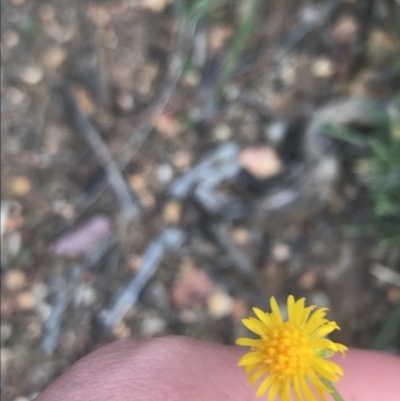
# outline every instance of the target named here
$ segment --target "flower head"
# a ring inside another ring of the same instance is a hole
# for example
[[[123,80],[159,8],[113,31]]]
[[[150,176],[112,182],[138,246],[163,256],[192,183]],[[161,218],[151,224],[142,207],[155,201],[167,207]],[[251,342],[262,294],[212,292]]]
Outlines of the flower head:
[[[267,375],[260,384],[257,391],[257,397],[261,396],[268,391],[268,401],[272,401],[279,395],[281,401],[292,401],[292,391],[294,392],[296,401],[318,401],[316,394],[325,401],[327,393],[332,391],[324,384],[324,380],[333,381],[339,381],[339,375],[344,375],[342,370],[336,363],[324,359],[338,352],[344,353],[347,349],[344,345],[330,341],[325,337],[330,333],[339,328],[335,322],[325,319],[327,308],[317,308],[313,306],[305,307],[305,298],[295,301],[293,296],[289,296],[287,301],[288,319],[284,322],[276,300],[273,296],[270,301],[272,312],[268,313],[254,307],[253,310],[257,317],[241,320],[245,326],[261,338],[256,339],[246,338],[239,338],[235,344],[251,347],[251,351],[241,358],[238,365],[244,367],[246,372],[249,376],[249,381],[253,386],[262,377]]]

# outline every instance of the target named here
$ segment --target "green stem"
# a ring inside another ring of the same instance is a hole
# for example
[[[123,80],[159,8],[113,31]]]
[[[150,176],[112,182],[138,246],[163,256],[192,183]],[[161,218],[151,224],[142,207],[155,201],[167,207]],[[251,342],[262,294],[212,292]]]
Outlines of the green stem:
[[[257,14],[257,10],[261,0],[252,0],[252,4],[249,4],[247,12],[240,23],[237,31],[221,72],[214,91],[214,103],[218,104],[221,98],[224,87],[231,78],[233,74],[239,58],[243,50]]]
[[[343,397],[341,396],[334,386],[331,381],[330,381],[325,378],[321,378],[321,381],[332,391],[331,395],[335,401],[344,401]]]

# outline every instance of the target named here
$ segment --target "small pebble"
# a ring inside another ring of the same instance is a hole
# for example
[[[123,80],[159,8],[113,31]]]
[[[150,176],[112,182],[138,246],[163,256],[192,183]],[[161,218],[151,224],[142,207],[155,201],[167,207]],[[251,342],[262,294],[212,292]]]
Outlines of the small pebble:
[[[314,76],[318,78],[325,78],[323,79],[331,78],[335,71],[334,65],[332,61],[330,59],[326,58],[317,58],[319,59],[315,60],[311,67],[311,70]]]
[[[32,66],[27,66],[21,69],[19,75],[22,81],[27,84],[32,86],[37,84],[43,80],[44,74],[41,68],[37,66],[31,65]]]
[[[170,1],[171,0],[142,0],[141,3],[142,7],[143,7],[151,11],[158,13],[164,10],[164,9]]]
[[[19,230],[23,226],[24,220],[22,216],[18,215],[13,215],[15,216],[9,216],[6,221],[6,232],[14,232]]]
[[[53,210],[54,212],[68,221],[72,221],[74,219],[75,215],[75,209],[73,204],[68,202],[64,200],[55,200],[52,206],[53,206]]]
[[[141,174],[134,174],[130,176],[128,182],[130,186],[139,196],[142,205],[148,208],[153,208],[155,204],[155,198],[153,194],[149,191],[145,177],[143,173]]]
[[[170,183],[173,177],[173,170],[171,166],[167,164],[163,164],[159,166],[158,167],[156,171],[156,175],[159,182],[163,184],[167,184]]]
[[[26,326],[26,331],[29,338],[33,340],[36,339],[37,339],[41,336],[42,332],[42,326],[39,322],[35,321],[30,323]]]
[[[316,291],[318,292],[311,293],[309,297],[309,300],[310,304],[313,304],[317,306],[318,307],[325,307],[330,308],[330,300],[326,293],[321,291]]]
[[[394,286],[390,286],[387,291],[386,296],[388,302],[392,305],[398,305],[400,301],[400,288]]]
[[[12,291],[16,291],[22,289],[26,284],[26,277],[25,273],[20,270],[16,269],[12,269],[7,272],[3,280],[5,286],[8,290]]]
[[[44,4],[40,6],[39,13],[40,17],[43,21],[50,22],[54,20],[55,18],[55,11],[54,7],[48,4]]]
[[[137,272],[139,271],[142,265],[142,257],[137,254],[132,254],[128,259],[128,266],[132,271]]]
[[[181,309],[190,308],[204,301],[213,292],[214,284],[204,270],[196,268],[186,269],[181,267],[182,272],[179,278],[173,285],[171,291],[172,299],[176,307]]]
[[[19,37],[18,33],[12,30],[7,30],[3,35],[3,39],[5,47],[11,49],[18,45],[19,41]]]
[[[104,241],[111,232],[111,221],[107,216],[101,215],[97,215],[74,230],[64,234],[57,240],[55,242],[53,246],[53,250],[56,255],[71,258],[75,258],[89,255],[102,241]]]
[[[237,100],[240,95],[241,89],[237,85],[231,84],[227,84],[224,91],[224,94],[227,100],[233,102]]]
[[[129,184],[132,189],[136,191],[140,191],[147,188],[146,180],[142,174],[134,174],[129,177]]]
[[[12,105],[17,106],[21,105],[26,98],[25,93],[22,91],[14,87],[11,87],[7,89],[6,94],[6,98]]]
[[[230,39],[234,32],[231,26],[222,24],[220,24],[213,27],[209,30],[208,37],[208,43],[209,51],[213,53],[219,51],[226,43]]]
[[[279,263],[282,263],[288,261],[291,255],[290,247],[286,244],[282,242],[277,242],[274,246],[272,250],[272,256],[275,261]]]
[[[359,25],[356,19],[351,15],[347,14],[340,17],[333,28],[332,34],[336,41],[342,44],[347,44],[354,43],[357,38],[358,31],[359,29]]]
[[[111,22],[111,14],[107,8],[103,6],[91,4],[88,8],[87,14],[89,18],[91,18],[100,28],[104,28],[105,27]]]
[[[26,176],[15,176],[11,181],[10,185],[10,189],[13,194],[18,196],[22,196],[26,195],[30,191],[32,187],[31,183]]]
[[[118,339],[126,339],[130,337],[131,335],[131,331],[129,327],[123,322],[121,322],[113,331],[114,336]]]
[[[74,302],[75,306],[80,307],[87,307],[92,305],[96,302],[97,298],[97,295],[95,290],[92,286],[85,284],[80,284],[75,290]]]
[[[1,318],[7,318],[13,315],[14,309],[13,304],[10,298],[1,298],[0,307]]]
[[[317,282],[317,278],[316,273],[310,270],[305,273],[299,278],[298,283],[298,287],[303,290],[309,290],[315,287],[315,286]]]
[[[41,301],[45,299],[48,295],[48,287],[43,282],[39,282],[39,283],[34,284],[31,291],[37,301]]]
[[[118,106],[121,111],[126,113],[132,111],[134,108],[134,97],[128,92],[123,92],[119,94],[118,94],[116,98],[116,102]]]
[[[178,169],[182,171],[185,171],[189,169],[191,165],[192,161],[192,154],[186,150],[182,150],[177,152],[173,155],[173,165]]]
[[[185,73],[182,79],[182,80],[184,84],[190,87],[197,87],[199,84],[201,80],[201,78],[200,74],[194,71],[187,71],[189,72]]]
[[[155,125],[156,128],[159,133],[168,138],[174,138],[181,133],[182,129],[182,125],[176,117],[170,114],[166,113],[162,113],[158,118]]]
[[[208,297],[207,302],[208,311],[211,317],[215,319],[219,319],[228,316],[232,313],[234,306],[234,301],[229,295],[222,291],[218,290],[212,294]]]
[[[234,305],[232,311],[232,317],[236,320],[240,320],[248,316],[248,310],[246,302],[242,299],[239,298],[234,300]]]
[[[216,126],[213,131],[213,135],[215,140],[219,142],[223,142],[226,141],[231,138],[232,134],[232,130],[231,129],[228,125],[222,124],[217,126]]]
[[[281,161],[278,155],[272,148],[264,146],[265,147],[252,147],[246,148],[240,152],[239,157],[239,163],[243,168],[256,177],[260,179],[265,179],[270,178],[278,174],[282,170],[283,166]]]
[[[2,374],[2,376],[5,375],[9,363],[13,358],[13,351],[8,348],[1,348],[0,351],[0,366]],[[2,378],[2,383],[3,381],[3,376]]]
[[[156,316],[149,316],[145,318],[144,319],[141,326],[142,334],[147,337],[153,337],[153,336],[161,334],[165,329],[166,328],[166,324],[165,320],[160,317]]]
[[[21,233],[19,232],[13,232],[8,234],[5,249],[6,249],[8,254],[12,256],[16,256],[20,250],[21,248],[22,240]]]
[[[179,202],[175,201],[169,201],[164,208],[163,213],[164,220],[169,224],[178,224],[181,219],[182,210],[182,206]]]
[[[16,298],[16,303],[17,309],[24,311],[31,310],[35,308],[36,304],[36,300],[31,291],[25,291],[20,293],[19,293]]]
[[[12,333],[12,327],[10,324],[6,323],[1,323],[0,332],[0,337],[2,342],[4,342],[8,340],[11,337]]]
[[[265,134],[266,138],[270,143],[272,145],[276,147],[277,146],[282,142],[285,137],[285,135],[287,131],[288,125],[286,122],[282,121],[275,121],[267,126],[265,129]]]
[[[231,233],[231,237],[233,242],[238,245],[241,246],[247,245],[250,241],[250,232],[246,228],[240,227],[236,227]]]
[[[60,47],[54,47],[50,49],[44,54],[43,61],[44,65],[50,70],[54,70],[61,66],[64,61],[65,60],[67,55],[65,50]]]
[[[179,316],[183,323],[188,324],[192,324],[198,321],[199,317],[195,310],[186,309],[181,311],[180,310]]]

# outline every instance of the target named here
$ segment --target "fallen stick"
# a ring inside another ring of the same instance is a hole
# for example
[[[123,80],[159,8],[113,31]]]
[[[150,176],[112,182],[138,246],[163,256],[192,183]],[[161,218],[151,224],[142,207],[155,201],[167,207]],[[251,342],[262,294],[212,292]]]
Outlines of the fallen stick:
[[[100,261],[100,260],[114,243],[109,236],[102,241],[98,245],[95,249],[85,260],[82,264],[73,264],[68,266],[64,274],[58,278],[52,291],[53,299],[51,312],[49,316],[43,324],[43,334],[40,348],[45,355],[52,355],[57,345],[61,327],[65,313],[72,299],[73,292],[85,271]]]
[[[121,174],[117,165],[110,155],[106,146],[101,137],[88,118],[83,112],[75,100],[69,89],[65,87],[60,87],[59,91],[65,107],[66,115],[71,117],[71,124],[82,134],[105,171],[110,185],[113,189],[119,201],[122,213],[125,221],[130,221],[137,218],[140,212],[138,204],[134,201],[131,192]]]
[[[114,297],[109,308],[102,311],[99,317],[100,324],[107,329],[113,329],[120,323],[127,312],[136,302],[142,290],[155,274],[162,259],[167,251],[177,249],[182,245],[186,238],[185,232],[175,228],[167,228],[149,245],[142,258],[143,262],[139,271],[124,290]]]
[[[206,155],[203,160],[192,169],[176,180],[172,185],[170,193],[174,198],[182,199],[188,196],[191,190],[198,185],[200,192],[209,191],[215,188],[215,186],[225,180],[230,179],[236,176],[240,170],[240,167],[237,161],[239,150],[238,144],[231,142],[222,145],[215,150]]]

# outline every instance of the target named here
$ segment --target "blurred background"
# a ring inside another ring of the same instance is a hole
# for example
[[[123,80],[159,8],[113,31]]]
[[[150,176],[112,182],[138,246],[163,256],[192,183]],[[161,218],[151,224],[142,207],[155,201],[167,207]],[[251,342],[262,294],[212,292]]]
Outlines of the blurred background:
[[[400,5],[399,0],[41,0],[4,0],[1,4],[1,122],[2,126],[1,263],[1,394],[4,401],[30,401],[80,357],[108,342],[124,338],[146,338],[174,334],[228,344],[246,332],[240,321],[251,314],[252,305],[268,310],[269,297],[276,296],[283,308],[288,294],[306,298],[307,303],[330,308],[329,317],[342,328],[333,338],[349,346],[400,352]]]

